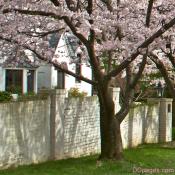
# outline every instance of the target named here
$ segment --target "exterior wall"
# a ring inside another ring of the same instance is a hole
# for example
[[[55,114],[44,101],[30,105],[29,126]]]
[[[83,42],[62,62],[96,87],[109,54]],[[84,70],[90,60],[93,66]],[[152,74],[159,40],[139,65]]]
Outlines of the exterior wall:
[[[36,163],[47,160],[49,156],[49,129],[50,131],[49,124],[49,100],[41,101],[17,102],[12,103],[8,103],[0,104],[0,162],[0,168],[6,168],[9,166],[13,166],[23,164],[27,164]]]
[[[69,54],[67,50],[66,44],[64,39],[64,35],[62,35],[59,41],[57,48],[55,52],[55,56],[54,56],[53,60],[57,60],[59,63],[63,62],[67,63],[68,69],[73,72],[75,72],[75,65],[74,63],[70,63],[70,59]],[[92,86],[89,84],[85,82],[81,81],[81,83],[76,83],[75,78],[69,75],[66,75],[65,80],[65,89],[68,91],[70,88],[75,87],[79,88],[81,90],[79,91],[84,91],[88,93],[88,96],[91,96],[92,92]],[[90,79],[92,79],[92,71],[90,67],[85,63],[82,63],[82,75]]]
[[[160,101],[160,117],[159,121],[160,125],[159,132],[159,142],[167,142],[172,140],[172,131],[171,133],[172,127],[172,101],[174,100],[170,99],[162,98]]]
[[[82,155],[86,155],[100,152],[100,134],[99,115],[99,111],[97,97],[89,97],[84,100],[80,99],[74,99],[74,98],[66,100],[65,118],[64,121],[64,157],[76,157]]]
[[[158,143],[159,135],[159,111],[158,104],[155,104],[143,106],[139,106],[141,104],[138,104],[138,106],[131,109],[129,114],[124,120],[121,124],[121,129],[123,145],[124,148],[133,147],[143,143]]]
[[[45,161],[52,159],[61,159],[69,157],[77,157],[100,152],[100,137],[99,104],[96,96],[83,98],[84,99],[74,98],[66,98],[66,90],[53,90],[49,92],[50,96],[47,100],[42,100],[25,102],[1,103],[0,104],[0,168],[7,168],[8,166],[12,166],[35,163]],[[171,121],[172,113],[168,112],[168,108],[165,108],[164,118],[168,121],[162,124],[159,113],[163,108],[160,111],[160,99],[156,102],[153,98],[149,104],[149,105],[136,104],[130,111],[129,115],[124,120],[121,125],[121,129],[123,145],[124,148],[137,146],[138,144],[145,143],[156,143],[160,141],[171,141]],[[118,91],[113,89],[113,96],[116,100],[116,105],[119,105],[118,100]],[[171,104],[171,100],[163,100],[164,104]],[[162,134],[166,136],[165,140],[160,140]]]
[[[44,88],[51,89],[51,65],[47,65],[49,64],[45,65],[44,64],[38,68],[38,73],[37,77],[38,81],[38,89],[42,89]]]

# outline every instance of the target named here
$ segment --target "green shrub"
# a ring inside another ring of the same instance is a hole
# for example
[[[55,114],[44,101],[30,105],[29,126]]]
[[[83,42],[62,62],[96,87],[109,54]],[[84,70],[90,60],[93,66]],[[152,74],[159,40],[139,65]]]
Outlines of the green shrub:
[[[82,91],[84,92],[79,92],[81,91],[77,88],[71,88],[68,92],[68,97],[76,97],[85,98],[83,97],[87,96],[87,92]]]
[[[12,100],[12,96],[11,93],[4,91],[0,91],[0,102],[4,102]]]
[[[13,94],[21,94],[22,92],[22,88],[19,86],[12,85],[8,87],[7,90],[9,92]]]
[[[19,95],[18,100],[18,101],[22,101],[35,100],[42,100],[47,99],[48,95],[46,94],[37,94],[34,92],[30,92],[23,94]]]

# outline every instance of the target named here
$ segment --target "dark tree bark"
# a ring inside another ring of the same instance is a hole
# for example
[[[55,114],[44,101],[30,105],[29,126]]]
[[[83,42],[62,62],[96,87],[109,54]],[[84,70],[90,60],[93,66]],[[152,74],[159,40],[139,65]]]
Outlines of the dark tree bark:
[[[121,133],[120,128],[120,124],[119,120],[115,117],[114,104],[113,100],[109,92],[109,87],[105,88],[107,89],[102,89],[100,86],[100,88],[98,91],[100,92],[98,96],[99,97],[100,107],[100,119],[101,145],[101,154],[99,158],[102,159],[111,159],[120,160],[123,158],[122,151],[123,151],[122,144]]]

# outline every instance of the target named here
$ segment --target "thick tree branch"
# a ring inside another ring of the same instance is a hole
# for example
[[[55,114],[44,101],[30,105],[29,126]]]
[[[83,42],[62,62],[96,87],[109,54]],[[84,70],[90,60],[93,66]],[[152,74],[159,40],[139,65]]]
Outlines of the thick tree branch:
[[[119,122],[119,123],[123,123],[122,122],[128,113],[129,113],[130,107],[129,103],[126,104],[125,102],[124,106],[123,104],[120,110],[115,116],[115,118],[117,118]]]
[[[149,55],[151,60],[154,62],[156,66],[159,70],[164,78],[164,79],[169,90],[170,91],[173,98],[174,100],[175,98],[175,91],[174,86],[170,79],[168,75],[168,73],[165,66],[162,61],[158,58],[158,56],[152,53],[150,53],[150,55]]]
[[[126,85],[125,88],[122,93],[122,97],[123,97],[121,108],[118,113],[115,114],[115,116],[119,121],[121,123],[125,117],[126,115],[129,111],[128,111],[130,107],[130,105],[132,101],[133,97],[132,95],[133,89],[129,88],[131,87],[132,77],[132,73],[130,65],[128,67],[127,65],[126,72],[126,83],[125,81]]]
[[[126,68],[126,91],[130,91],[130,87],[132,76],[131,65],[128,65]]]
[[[134,95],[134,93],[133,93],[136,86],[138,82],[141,77],[145,67],[147,60],[147,55],[146,53],[143,57],[143,59],[141,65],[139,66],[139,70],[132,81],[131,80],[131,73],[128,68],[127,75],[126,87],[123,93],[124,94],[123,99],[124,97],[123,103],[120,110],[120,111],[115,115],[116,119],[117,117],[120,123],[122,122],[129,111],[131,105],[133,101]]]
[[[169,47],[170,51],[171,52],[167,53],[167,55],[173,66],[175,69],[175,57],[173,56],[172,43],[170,43],[170,49]]]
[[[90,84],[94,85],[98,84],[96,82],[85,77],[80,75],[75,74],[74,72],[70,71],[66,68],[61,65],[62,64],[51,60],[49,60],[45,57],[40,54],[34,49],[33,49],[30,47],[26,45],[21,45],[18,41],[0,36],[0,40],[3,40],[10,43],[16,44],[24,48],[25,49],[27,49],[33,52],[37,57],[39,59],[53,65],[54,66],[58,69],[67,74],[79,79],[80,80],[84,81]]]
[[[107,53],[108,57],[107,68],[107,72],[108,74],[111,70],[112,66],[112,58],[113,56],[112,51],[108,51]]]
[[[66,28],[61,28],[59,29],[53,30],[45,32],[40,32],[34,31],[36,32],[28,31],[18,31],[19,34],[24,34],[31,37],[44,37],[50,34],[58,33]]]
[[[80,39],[81,43],[82,42],[86,47],[88,43],[88,41],[82,34],[78,33],[76,28],[73,24],[71,20],[70,21],[69,17],[65,16],[63,18],[64,21],[69,27],[75,36],[79,39]]]
[[[78,11],[79,5],[79,1],[76,2],[72,0],[65,0],[68,8],[69,10],[74,12]],[[75,4],[76,3],[78,4]]]
[[[112,0],[101,0],[107,7],[107,8],[111,13],[113,11],[112,2]],[[117,3],[119,3],[119,0],[117,0]]]
[[[88,4],[87,9],[88,14],[91,15],[93,11],[93,0],[88,0]]]
[[[60,6],[59,0],[50,0],[54,5],[58,7],[59,6]]]
[[[134,61],[139,54],[140,54],[139,49],[142,48],[147,48],[155,39],[159,37],[169,29],[173,26],[174,26],[175,22],[175,18],[174,18],[168,22],[168,23],[164,25],[156,32],[148,38],[137,48],[135,52],[132,53],[130,57],[121,63],[117,68],[113,70],[108,74],[107,74],[105,78],[108,80],[112,79],[111,78],[111,77],[115,77],[118,74],[124,69],[133,61]]]
[[[144,56],[143,54],[143,59],[138,71],[135,76],[130,86],[131,89],[134,89],[136,86],[138,82],[141,77],[144,70],[145,66],[147,62],[147,54],[145,54]]]
[[[165,49],[161,49],[164,54],[165,54],[172,64],[175,69],[175,57],[173,56],[173,52],[174,52],[172,48],[172,43],[171,42],[166,44],[166,48],[169,49],[169,52],[164,50]]]
[[[154,0],[149,0],[147,11],[146,20],[146,27],[149,27],[150,23],[151,14],[153,6]]]
[[[62,16],[58,15],[56,15],[56,14],[52,12],[48,12],[37,10],[26,10],[22,9],[10,8],[6,8],[8,9],[2,9],[4,10],[2,11],[5,15],[7,13],[18,12],[18,13],[26,15],[39,16],[49,17],[59,20],[63,19]]]

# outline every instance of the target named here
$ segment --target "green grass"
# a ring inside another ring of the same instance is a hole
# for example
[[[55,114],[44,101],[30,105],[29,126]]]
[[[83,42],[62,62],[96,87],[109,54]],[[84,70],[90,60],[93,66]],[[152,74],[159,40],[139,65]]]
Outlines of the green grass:
[[[175,168],[175,150],[171,148],[164,148],[159,145],[142,145],[137,148],[133,149],[128,149],[124,151],[124,155],[125,159],[121,162],[109,161],[105,161],[97,165],[97,155],[93,156],[89,156],[80,158],[63,160],[48,162],[36,165],[25,166],[21,166],[17,168],[13,168],[6,170],[0,171],[0,175],[135,175],[140,173],[133,173],[133,167],[138,167],[147,168],[151,171],[151,168],[164,169],[162,168],[171,169]],[[164,173],[158,173],[157,175],[166,174]],[[175,173],[170,173],[175,175]]]

